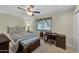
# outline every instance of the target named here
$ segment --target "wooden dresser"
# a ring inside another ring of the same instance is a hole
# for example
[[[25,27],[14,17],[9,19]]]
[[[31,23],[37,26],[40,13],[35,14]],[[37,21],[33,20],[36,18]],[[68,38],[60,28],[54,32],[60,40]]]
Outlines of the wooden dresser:
[[[10,40],[9,39],[5,34],[1,33],[0,34],[0,53],[8,53],[9,51],[9,44]]]

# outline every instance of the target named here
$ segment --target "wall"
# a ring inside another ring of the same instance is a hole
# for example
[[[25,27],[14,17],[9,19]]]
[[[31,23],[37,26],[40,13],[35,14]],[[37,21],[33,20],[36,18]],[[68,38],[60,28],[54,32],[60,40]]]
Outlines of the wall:
[[[65,34],[66,36],[66,45],[69,47],[73,47],[74,35],[74,16],[73,18],[74,14],[73,12],[75,11],[69,11],[64,13],[63,13],[55,16],[55,19],[53,19],[54,21],[54,26],[52,27],[52,31],[55,32],[59,33],[60,34]]]
[[[52,24],[53,22],[52,26],[53,24],[52,28],[52,32],[55,32],[61,34],[65,34],[66,36],[66,45],[69,47],[73,47],[74,35],[74,16],[73,18],[74,12],[73,14],[74,10],[72,10],[62,13],[50,16],[52,17]],[[34,19],[40,18],[42,17],[37,17]],[[44,17],[49,17],[47,16],[41,16]],[[36,32],[36,29],[35,30]]]
[[[16,25],[25,26],[25,23],[22,18],[19,17],[6,14],[0,13],[0,32],[3,32],[7,33],[7,26],[15,26]]]
[[[34,28],[35,24],[34,26],[34,20],[32,16],[28,16],[30,17],[24,17],[24,19],[26,26],[26,30],[28,30],[28,26],[30,26],[30,29],[29,30],[33,32],[34,32]]]
[[[79,10],[79,6],[78,4],[75,8],[75,12],[77,12]]]

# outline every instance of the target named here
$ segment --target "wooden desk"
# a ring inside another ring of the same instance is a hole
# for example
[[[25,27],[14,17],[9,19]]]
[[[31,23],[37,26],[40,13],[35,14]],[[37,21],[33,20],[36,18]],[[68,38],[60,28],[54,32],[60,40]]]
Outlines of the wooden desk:
[[[61,34],[47,34],[47,32],[44,36],[44,41],[52,40],[56,42],[56,47],[59,47],[63,49],[66,49],[66,36]]]
[[[66,48],[66,36],[61,34],[60,34],[58,38],[57,36],[56,43],[56,47],[59,47],[65,50]]]
[[[49,34],[45,33],[44,36],[44,40],[48,40],[47,41],[51,39],[56,41],[56,38],[59,37],[57,34]]]

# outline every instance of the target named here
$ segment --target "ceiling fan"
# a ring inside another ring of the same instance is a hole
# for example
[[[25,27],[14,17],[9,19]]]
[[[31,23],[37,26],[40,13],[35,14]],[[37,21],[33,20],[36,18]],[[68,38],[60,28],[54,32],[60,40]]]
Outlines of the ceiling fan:
[[[17,7],[17,8],[25,11],[25,13],[26,11],[28,15],[33,16],[34,16],[34,13],[40,14],[40,12],[36,10],[34,10],[34,6],[33,5],[29,5],[26,9],[22,7]]]

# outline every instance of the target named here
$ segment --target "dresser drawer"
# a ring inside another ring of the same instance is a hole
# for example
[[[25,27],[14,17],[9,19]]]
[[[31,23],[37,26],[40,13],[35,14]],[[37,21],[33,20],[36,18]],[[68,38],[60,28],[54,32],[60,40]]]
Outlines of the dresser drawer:
[[[8,50],[9,48],[9,42],[3,42],[5,43],[0,43],[0,50]]]
[[[0,42],[0,46],[8,46],[9,44],[8,40],[7,42],[1,43]]]

